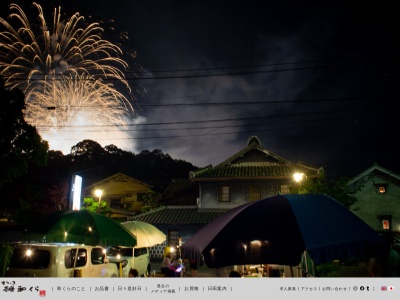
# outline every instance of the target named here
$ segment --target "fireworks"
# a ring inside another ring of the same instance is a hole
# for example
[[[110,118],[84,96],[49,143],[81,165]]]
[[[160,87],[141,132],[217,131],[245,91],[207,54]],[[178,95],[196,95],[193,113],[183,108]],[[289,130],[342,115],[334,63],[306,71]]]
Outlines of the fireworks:
[[[42,136],[47,140],[52,140],[57,149],[62,149],[64,144],[70,142],[75,144],[84,139],[92,139],[93,136],[101,137],[102,142],[113,143],[116,139],[120,139],[127,136],[124,132],[125,126],[124,117],[131,107],[124,105],[124,96],[120,93],[110,84],[103,83],[101,79],[95,79],[84,75],[86,76],[63,77],[62,80],[46,81],[45,84],[27,93],[27,97],[32,100],[26,111],[28,122],[41,129]],[[63,140],[58,140],[61,135]]]
[[[6,81],[5,85],[7,89],[19,88],[25,92],[26,98],[26,106],[25,117],[27,122],[37,127],[42,137],[48,140],[52,148],[54,148],[50,132],[54,132],[59,139],[60,133],[65,134],[75,135],[75,142],[83,139],[81,130],[91,134],[87,138],[95,140],[99,138],[104,140],[104,133],[110,130],[119,130],[120,126],[125,124],[124,118],[134,111],[127,97],[117,91],[115,84],[120,84],[130,96],[131,90],[123,72],[128,68],[127,62],[121,58],[123,54],[120,48],[112,43],[102,38],[103,30],[97,22],[86,25],[83,17],[76,13],[65,22],[61,21],[61,8],[55,9],[52,27],[48,27],[44,14],[40,5],[32,3],[38,14],[39,24],[31,23],[22,9],[16,4],[10,4],[10,22],[0,18],[0,25],[6,29],[0,32],[0,73]],[[117,136],[113,131],[112,136]]]

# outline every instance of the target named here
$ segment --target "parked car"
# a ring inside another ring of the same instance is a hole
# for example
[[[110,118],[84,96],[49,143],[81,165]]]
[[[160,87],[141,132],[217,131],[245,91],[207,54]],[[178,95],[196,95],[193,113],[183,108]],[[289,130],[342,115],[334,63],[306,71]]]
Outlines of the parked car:
[[[14,247],[6,277],[118,277],[118,269],[115,263],[110,264],[103,247],[99,246],[90,246],[77,244],[61,243],[29,243],[27,244],[18,244]]]
[[[112,263],[116,263],[117,266],[122,274],[119,275],[122,277],[128,277],[129,271],[132,268],[137,270],[140,277],[149,276],[151,271],[150,255],[149,250],[147,247],[138,248],[121,246],[107,246],[106,254],[111,264]]]

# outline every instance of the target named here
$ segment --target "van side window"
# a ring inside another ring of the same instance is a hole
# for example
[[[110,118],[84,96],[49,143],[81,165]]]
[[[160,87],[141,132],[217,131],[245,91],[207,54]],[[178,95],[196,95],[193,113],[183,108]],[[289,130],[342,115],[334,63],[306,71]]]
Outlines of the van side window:
[[[93,248],[91,251],[91,260],[92,264],[96,265],[98,264],[102,264],[104,262],[105,254],[101,248]]]
[[[75,268],[78,267],[82,267],[86,265],[87,261],[87,253],[86,249],[80,249],[79,248],[77,256],[76,253],[77,249],[70,249],[72,250],[67,250],[65,253],[65,267],[68,268],[74,268],[75,257],[77,259],[76,262]]]
[[[147,248],[145,247],[143,248],[135,248],[134,251],[134,256],[137,257],[142,255],[147,254]]]

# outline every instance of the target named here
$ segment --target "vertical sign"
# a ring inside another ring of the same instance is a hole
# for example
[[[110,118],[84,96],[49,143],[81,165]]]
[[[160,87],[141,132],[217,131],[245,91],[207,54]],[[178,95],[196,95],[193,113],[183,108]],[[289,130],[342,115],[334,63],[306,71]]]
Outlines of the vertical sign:
[[[73,180],[72,191],[73,196],[72,199],[72,209],[75,210],[80,210],[81,206],[81,195],[82,181],[82,177],[78,175],[75,175]]]

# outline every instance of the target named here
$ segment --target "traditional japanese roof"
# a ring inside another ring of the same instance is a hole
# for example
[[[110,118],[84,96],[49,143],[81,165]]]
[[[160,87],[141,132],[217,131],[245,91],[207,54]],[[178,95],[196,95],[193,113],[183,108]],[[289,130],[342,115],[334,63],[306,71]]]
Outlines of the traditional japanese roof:
[[[197,183],[193,183],[187,178],[180,179],[172,179],[170,183],[163,194],[162,199],[162,204],[166,206],[169,205],[192,206],[197,206],[197,200],[199,196],[199,187]]]
[[[164,224],[169,225],[173,224],[178,225],[201,225],[208,224],[226,211],[227,210],[216,210],[218,209],[210,210],[203,210],[196,208],[192,208],[172,207],[164,206],[159,208],[146,213],[145,213],[131,217],[129,220],[133,220],[145,222],[152,224],[157,224],[159,225]]]
[[[349,181],[349,185],[355,184],[357,182],[368,176],[373,175],[381,178],[389,182],[392,182],[400,186],[400,175],[397,174],[387,169],[382,167],[375,163],[370,167],[365,170],[354,177]]]
[[[215,167],[211,166],[206,167],[199,170],[190,172],[189,176],[192,181],[213,180],[243,180],[266,179],[276,179],[291,178],[294,172],[300,172],[305,174],[309,177],[318,176],[320,169],[315,167],[299,163],[293,163],[286,159],[262,147],[260,140],[254,136],[249,139],[247,146]]]

